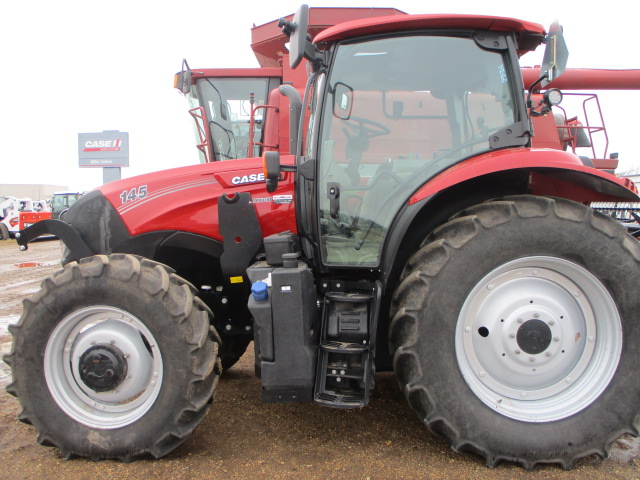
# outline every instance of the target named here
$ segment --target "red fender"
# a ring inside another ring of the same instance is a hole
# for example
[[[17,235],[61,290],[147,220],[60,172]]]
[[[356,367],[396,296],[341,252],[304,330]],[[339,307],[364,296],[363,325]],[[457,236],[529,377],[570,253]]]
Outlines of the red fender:
[[[639,201],[636,187],[629,179],[617,177],[611,174],[584,165],[577,156],[561,150],[543,149],[517,148],[496,151],[480,155],[461,162],[442,172],[424,185],[409,199],[409,205],[414,204],[445,189],[465,181],[493,173],[519,169],[530,170],[530,190],[532,194],[562,197],[584,203],[599,201]]]

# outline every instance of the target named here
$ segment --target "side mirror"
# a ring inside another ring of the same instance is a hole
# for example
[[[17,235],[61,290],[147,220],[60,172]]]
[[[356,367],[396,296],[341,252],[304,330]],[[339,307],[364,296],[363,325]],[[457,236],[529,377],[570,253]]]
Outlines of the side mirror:
[[[292,69],[297,67],[304,56],[307,42],[307,35],[309,12],[309,8],[307,4],[302,4],[294,16],[293,21],[294,28],[291,34],[290,41],[290,65]]]
[[[294,69],[299,65],[303,58],[313,59],[314,48],[308,40],[308,35],[307,33],[309,20],[309,9],[308,5],[304,4],[300,6],[291,22],[281,19],[279,20],[278,25],[286,35],[290,37],[289,47],[290,55],[289,54],[291,68]]]
[[[550,27],[547,38],[547,43],[543,59],[543,64],[541,70],[541,74],[544,78],[541,82],[541,89],[558,77],[565,71],[569,53],[563,36],[563,32],[562,28],[556,20]]]
[[[186,59],[183,59],[182,67],[181,71],[175,74],[174,79],[174,88],[178,89],[182,93],[186,95],[190,93],[191,85],[192,72],[189,67]]]
[[[266,188],[269,193],[276,191],[280,177],[280,159],[279,152],[275,151],[266,151],[263,156],[263,163],[264,175],[266,183]]]
[[[333,113],[335,117],[346,121],[351,115],[353,99],[353,89],[349,86],[341,82],[337,82],[333,91]]]

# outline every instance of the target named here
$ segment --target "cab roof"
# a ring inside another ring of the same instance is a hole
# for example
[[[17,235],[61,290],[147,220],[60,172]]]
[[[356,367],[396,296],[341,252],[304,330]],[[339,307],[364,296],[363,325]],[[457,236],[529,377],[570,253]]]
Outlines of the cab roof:
[[[317,35],[314,39],[315,44],[332,42],[370,35],[428,29],[457,30],[484,30],[504,32],[515,32],[518,43],[518,51],[519,55],[535,50],[542,42],[546,34],[544,27],[537,23],[502,17],[454,14],[425,14],[423,15],[403,15],[362,19],[345,22],[328,28]]]

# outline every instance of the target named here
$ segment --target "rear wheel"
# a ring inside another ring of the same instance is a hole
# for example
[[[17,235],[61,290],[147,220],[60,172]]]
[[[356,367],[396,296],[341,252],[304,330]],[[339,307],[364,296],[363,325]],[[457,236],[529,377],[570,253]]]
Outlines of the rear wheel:
[[[194,294],[195,289],[163,265],[130,255],[93,256],[67,265],[63,270],[44,281],[42,291],[24,302],[24,312],[19,322],[10,328],[14,338],[12,352],[4,359],[12,367],[13,383],[6,389],[19,399],[23,408],[20,419],[35,426],[39,433],[38,442],[59,447],[67,457],[78,455],[94,459],[117,458],[126,461],[148,454],[158,458],[176,448],[198,424],[208,409],[221,370],[217,355],[219,339],[210,325],[210,311]]]
[[[410,404],[431,430],[446,435],[456,450],[479,453],[491,467],[502,460],[516,461],[528,469],[539,463],[558,463],[569,469],[578,458],[591,454],[607,456],[612,442],[624,433],[638,434],[633,420],[640,409],[640,382],[635,371],[640,358],[639,302],[635,293],[640,280],[640,247],[617,223],[581,205],[569,201],[523,196],[471,207],[436,231],[409,261],[394,298],[395,313],[390,333],[395,369]]]

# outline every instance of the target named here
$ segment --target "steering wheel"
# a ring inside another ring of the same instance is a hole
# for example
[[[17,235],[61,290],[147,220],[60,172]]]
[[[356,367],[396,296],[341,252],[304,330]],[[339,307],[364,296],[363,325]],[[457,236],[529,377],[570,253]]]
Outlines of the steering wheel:
[[[344,122],[345,129],[343,129],[345,133],[348,137],[369,138],[390,134],[390,129],[381,123],[361,117],[352,116],[347,119]],[[347,130],[347,128],[352,130],[355,135],[351,135]]]

